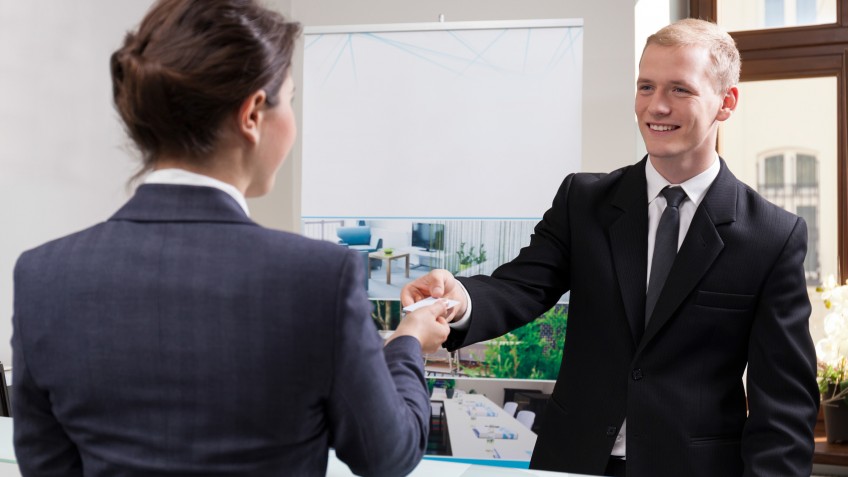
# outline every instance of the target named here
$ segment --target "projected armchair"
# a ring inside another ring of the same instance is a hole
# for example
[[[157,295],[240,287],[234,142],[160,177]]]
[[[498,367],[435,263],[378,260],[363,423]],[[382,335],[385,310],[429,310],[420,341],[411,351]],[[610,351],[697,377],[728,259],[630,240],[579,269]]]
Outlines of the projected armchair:
[[[366,263],[368,263],[367,254],[382,249],[383,239],[372,236],[370,226],[349,226],[347,227],[339,227],[336,232],[339,238],[339,243],[352,249],[358,251],[366,256]],[[372,261],[370,265],[371,269],[379,269],[381,261]]]
[[[347,246],[352,249],[365,252],[373,252],[382,248],[382,238],[372,237],[370,226],[352,226],[348,227],[338,227],[337,234],[340,240],[340,244]]]

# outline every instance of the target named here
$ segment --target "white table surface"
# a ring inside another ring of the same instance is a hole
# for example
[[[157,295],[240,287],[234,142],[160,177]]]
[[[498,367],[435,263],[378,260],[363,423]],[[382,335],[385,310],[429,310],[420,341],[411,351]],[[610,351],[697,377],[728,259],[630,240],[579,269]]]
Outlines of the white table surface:
[[[443,401],[451,447],[451,457],[478,459],[494,459],[529,462],[538,436],[529,429],[525,427],[514,418],[508,415],[505,411],[483,395],[462,393]],[[517,439],[494,439],[490,440],[477,437],[473,430],[475,426],[479,427],[494,426],[501,426],[517,434]],[[494,411],[495,416],[470,416],[467,410],[474,406],[480,406],[484,409]]]

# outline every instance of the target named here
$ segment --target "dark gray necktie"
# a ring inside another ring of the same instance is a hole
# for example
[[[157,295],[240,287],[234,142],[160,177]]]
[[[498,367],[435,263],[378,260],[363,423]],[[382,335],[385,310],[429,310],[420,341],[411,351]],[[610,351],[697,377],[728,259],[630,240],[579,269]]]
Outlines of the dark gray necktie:
[[[668,274],[676,257],[679,233],[679,206],[687,197],[683,188],[666,186],[661,192],[667,202],[666,207],[662,214],[656,231],[651,269],[646,297],[645,328],[650,320],[659,296],[664,286]]]

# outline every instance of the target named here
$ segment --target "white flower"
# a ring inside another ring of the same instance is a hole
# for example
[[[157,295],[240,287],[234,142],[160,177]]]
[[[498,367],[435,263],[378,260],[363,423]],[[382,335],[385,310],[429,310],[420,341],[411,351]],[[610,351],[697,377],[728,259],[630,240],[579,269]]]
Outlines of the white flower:
[[[819,360],[828,364],[833,365],[837,362],[839,357],[838,346],[834,340],[827,338],[819,340],[816,346],[816,353]]]
[[[816,343],[816,353],[819,361],[838,368],[848,355],[848,285],[837,286],[836,279],[831,275],[826,279],[821,291],[821,299],[829,304],[829,311],[824,318],[824,330],[827,337]]]

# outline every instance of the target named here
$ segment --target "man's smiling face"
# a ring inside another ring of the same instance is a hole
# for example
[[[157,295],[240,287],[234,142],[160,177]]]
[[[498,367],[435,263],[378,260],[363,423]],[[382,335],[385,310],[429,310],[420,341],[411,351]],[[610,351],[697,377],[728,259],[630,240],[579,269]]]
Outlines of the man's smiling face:
[[[726,94],[716,92],[716,82],[711,73],[712,61],[707,48],[696,46],[669,47],[651,44],[646,47],[640,62],[635,108],[640,130],[648,152],[655,161],[702,162],[711,163],[714,156],[718,123],[730,116],[722,108]]]

